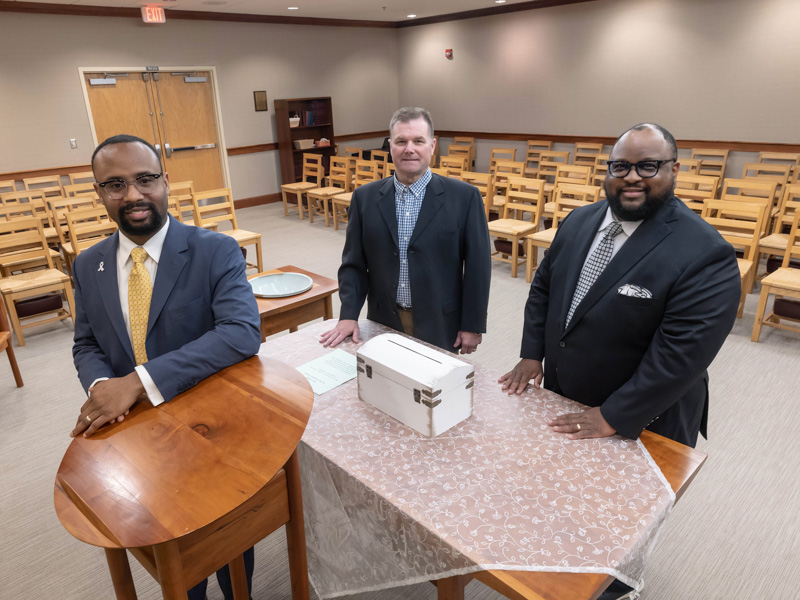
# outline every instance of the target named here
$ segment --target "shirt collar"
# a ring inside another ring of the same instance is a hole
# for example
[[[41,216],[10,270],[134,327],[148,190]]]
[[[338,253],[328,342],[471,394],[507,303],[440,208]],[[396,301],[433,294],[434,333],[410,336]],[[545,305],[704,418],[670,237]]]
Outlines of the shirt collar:
[[[401,195],[407,188],[411,194],[418,198],[424,197],[425,190],[432,178],[432,174],[429,167],[424,174],[416,181],[409,186],[404,185],[397,179],[396,174],[393,177],[396,194]]]
[[[630,237],[643,221],[642,220],[634,221],[620,221],[614,217],[610,208],[608,206],[605,216],[598,229],[599,232],[604,229],[615,220],[619,222],[622,228],[623,233],[628,237]]]
[[[142,246],[147,252],[148,256],[158,264],[169,226],[169,216],[165,222],[164,226],[155,234]],[[127,261],[133,248],[138,246],[120,231],[119,240],[119,256],[123,259],[123,263],[118,263],[120,265]]]

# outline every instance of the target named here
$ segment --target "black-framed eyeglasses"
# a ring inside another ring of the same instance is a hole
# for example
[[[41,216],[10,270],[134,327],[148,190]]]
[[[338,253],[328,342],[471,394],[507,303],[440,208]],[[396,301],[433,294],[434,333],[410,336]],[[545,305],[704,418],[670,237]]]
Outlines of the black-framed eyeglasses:
[[[154,173],[152,174],[143,174],[130,181],[118,179],[110,180],[102,183],[98,183],[98,186],[103,189],[109,198],[113,200],[120,200],[126,197],[128,189],[128,185],[132,184],[143,194],[148,194],[153,192],[157,189],[158,181],[164,173]]]
[[[643,161],[633,164],[626,161],[607,161],[608,172],[612,177],[619,178],[624,177],[628,175],[632,167],[635,167],[637,174],[642,178],[651,178],[656,176],[663,164],[676,161],[676,159],[669,159],[665,160],[649,160]]]

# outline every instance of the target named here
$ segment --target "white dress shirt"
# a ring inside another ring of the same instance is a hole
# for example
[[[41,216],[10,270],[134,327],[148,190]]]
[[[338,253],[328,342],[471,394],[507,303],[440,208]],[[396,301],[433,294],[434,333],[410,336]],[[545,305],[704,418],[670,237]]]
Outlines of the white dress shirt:
[[[129,339],[131,339],[131,330],[128,291],[128,282],[133,266],[131,251],[138,246],[120,231],[118,248],[116,257],[117,263],[118,286],[121,308],[126,329]],[[169,225],[169,220],[167,219],[164,226],[142,246],[147,253],[144,265],[150,278],[151,286],[155,283],[158,265]],[[165,401],[161,393],[147,371],[146,363],[134,367],[144,387],[149,400],[155,406]],[[92,387],[98,382],[108,378],[100,378],[92,383]]]
[[[643,221],[619,221],[623,230],[613,239],[612,259]],[[609,206],[603,220],[600,225],[584,260],[584,267],[589,258],[604,236],[603,230],[616,219],[614,217]]]

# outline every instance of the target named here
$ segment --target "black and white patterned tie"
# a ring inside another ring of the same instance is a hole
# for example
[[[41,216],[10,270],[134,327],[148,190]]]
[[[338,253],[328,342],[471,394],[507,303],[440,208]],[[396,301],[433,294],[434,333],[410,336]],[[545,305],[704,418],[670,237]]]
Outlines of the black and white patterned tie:
[[[567,317],[565,327],[568,325],[578,305],[611,260],[614,246],[614,238],[623,230],[619,221],[613,221],[603,230],[605,234],[586,262],[581,272]]]

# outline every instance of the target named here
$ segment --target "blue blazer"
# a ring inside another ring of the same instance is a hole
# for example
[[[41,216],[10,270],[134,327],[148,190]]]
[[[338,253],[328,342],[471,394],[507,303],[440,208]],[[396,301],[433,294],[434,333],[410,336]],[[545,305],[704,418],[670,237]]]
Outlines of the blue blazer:
[[[644,221],[606,267],[577,308],[568,326],[564,325],[582,267],[592,241],[607,210],[606,200],[573,211],[560,225],[552,245],[535,274],[527,303],[521,357],[544,361],[544,387],[589,406],[600,406],[604,419],[624,437],[637,438],[644,427],[693,447],[699,430],[706,434],[708,401],[706,369],[720,349],[735,320],[741,289],[740,278],[734,249],[711,227],[673,196],[655,215]],[[619,292],[627,283],[650,291],[651,297],[636,297]]]
[[[245,263],[237,243],[230,237],[179,222],[171,217],[159,263],[151,301],[146,341],[148,361],[144,366],[166,401],[195,385],[204,378],[257,353],[261,340],[259,315],[254,295],[245,275]],[[97,378],[125,376],[134,370],[135,364],[131,343],[123,320],[118,289],[116,256],[119,238],[117,233],[80,254],[73,264],[76,304],[73,358],[82,385],[86,390]]]

